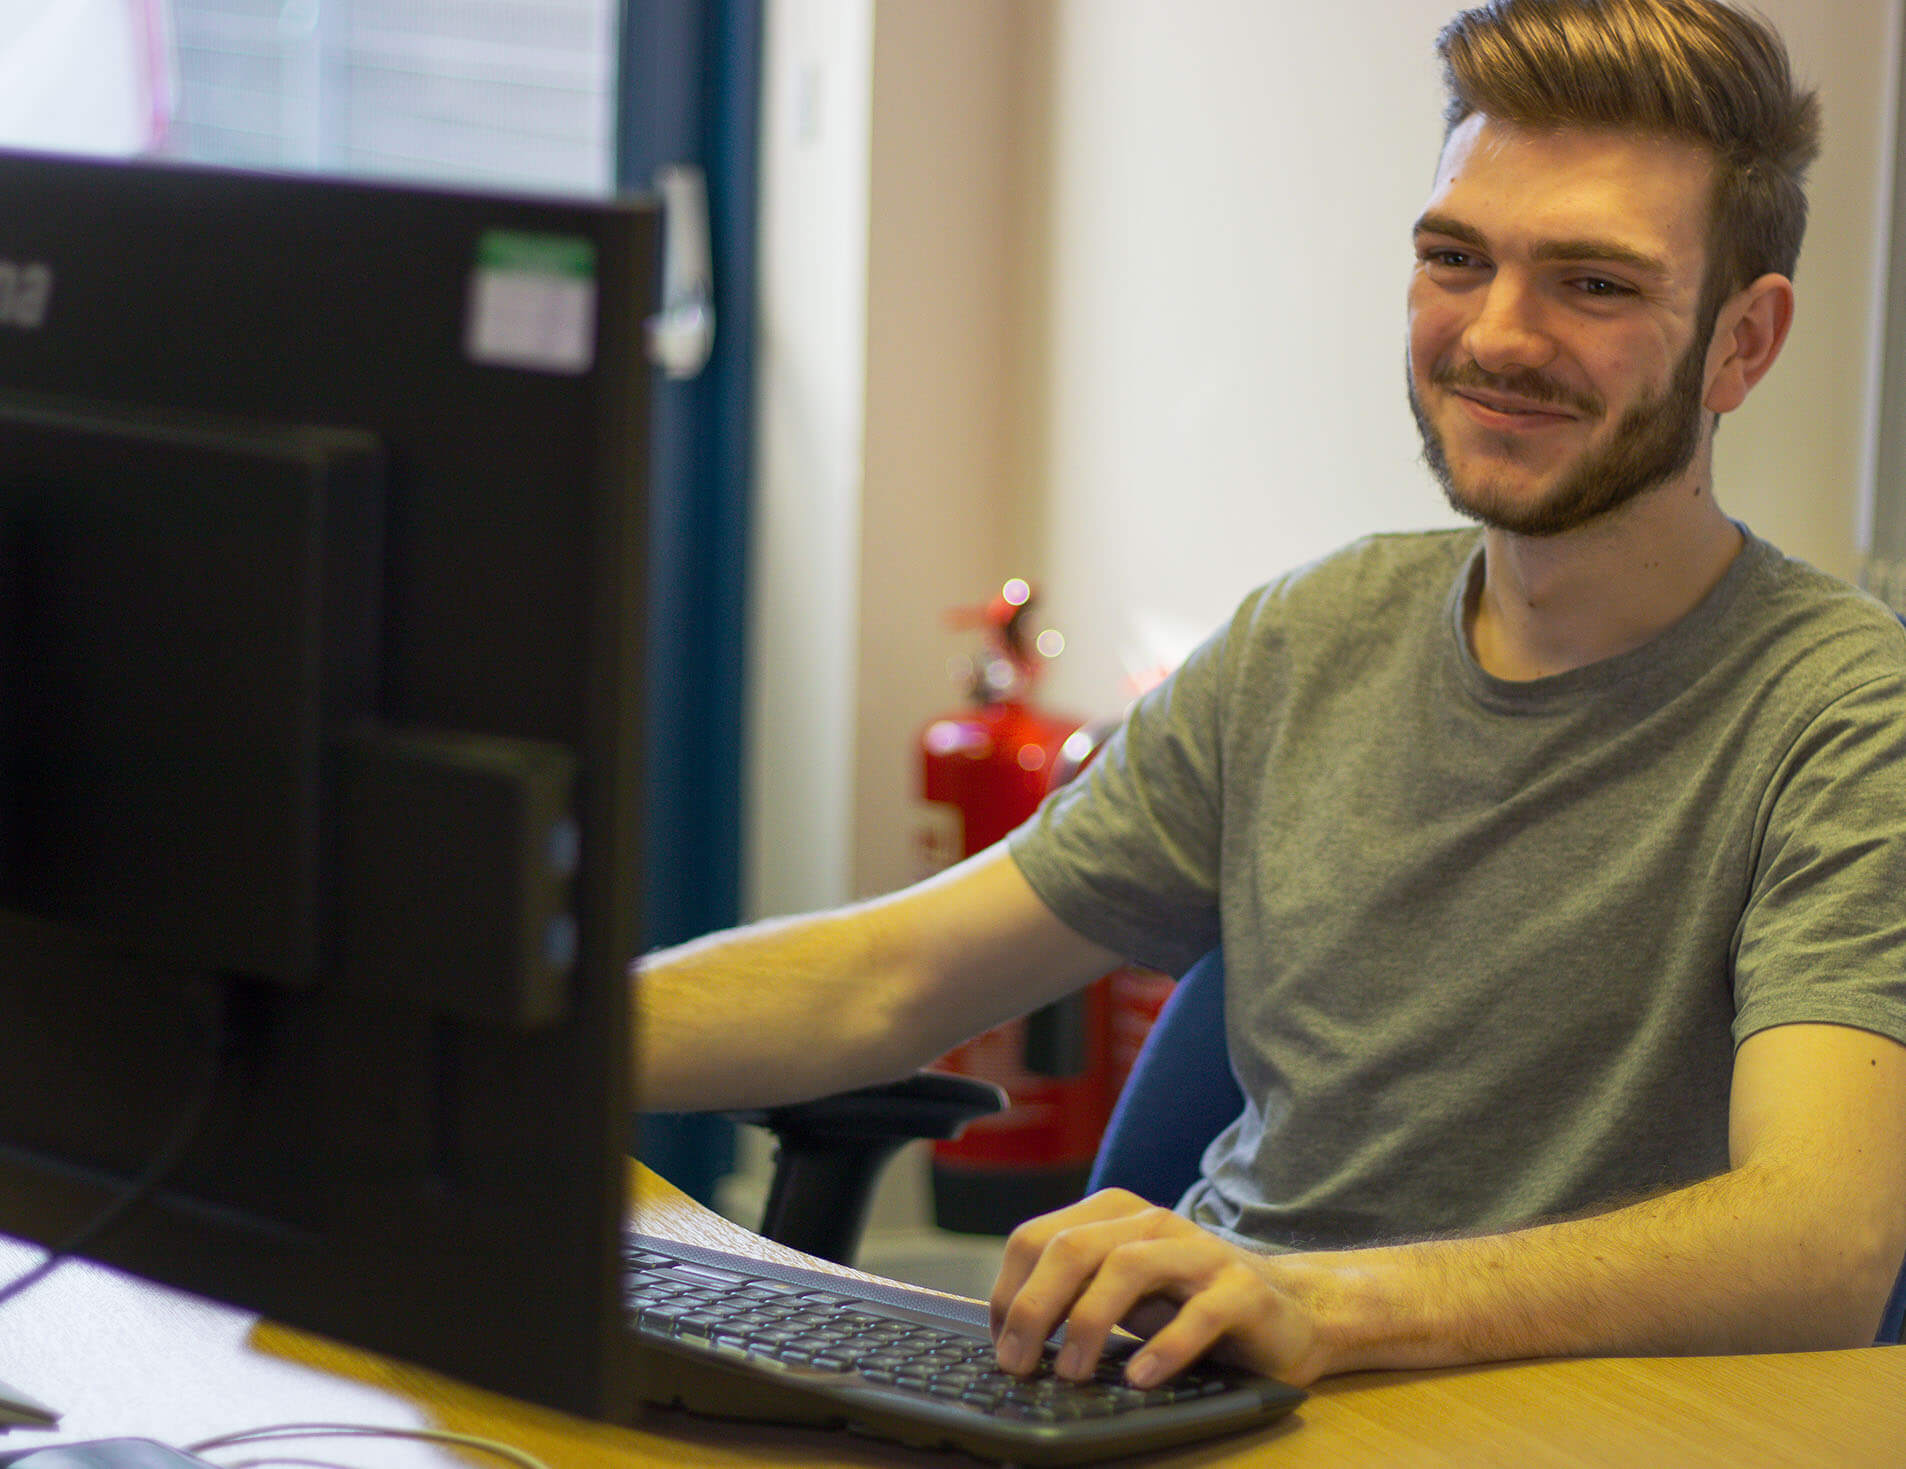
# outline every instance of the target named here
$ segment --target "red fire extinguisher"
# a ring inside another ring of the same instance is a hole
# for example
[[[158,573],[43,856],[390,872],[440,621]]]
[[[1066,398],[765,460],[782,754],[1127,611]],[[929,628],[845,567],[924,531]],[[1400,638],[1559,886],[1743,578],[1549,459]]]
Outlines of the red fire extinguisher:
[[[1110,1030],[1105,982],[964,1043],[935,1064],[941,1069],[990,1080],[1008,1092],[1009,1107],[971,1125],[960,1140],[935,1144],[932,1174],[936,1221],[944,1228],[973,1233],[1004,1234],[1023,1219],[1078,1198],[1110,1110]],[[988,644],[969,681],[970,705],[928,723],[920,738],[922,785],[920,844],[924,868],[936,871],[993,844],[1030,816],[1070,761],[1066,742],[1080,731],[1079,721],[1035,708],[1030,697],[1046,657],[1055,651],[1051,634],[1030,635],[1032,589],[1015,579],[987,606],[951,614],[954,625],[982,627]]]

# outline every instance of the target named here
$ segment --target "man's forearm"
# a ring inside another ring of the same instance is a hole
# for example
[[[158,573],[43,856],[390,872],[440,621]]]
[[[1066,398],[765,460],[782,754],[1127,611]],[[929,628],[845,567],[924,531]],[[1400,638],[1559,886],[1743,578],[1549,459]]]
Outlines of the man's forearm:
[[[883,1002],[891,985],[847,982],[883,964],[880,918],[866,912],[847,913],[768,922],[652,954],[634,966],[637,1088],[644,1108],[687,1111],[772,1104],[806,1098],[881,1080],[917,1064]]]
[[[1503,1234],[1266,1261],[1273,1273],[1317,1312],[1319,1371],[1435,1366],[1545,1356],[1744,1352],[1870,1344],[1898,1258],[1886,1260],[1884,1239],[1863,1240],[1844,1220],[1819,1221],[1816,1202],[1796,1193],[1806,1173],[1762,1166],[1742,1168],[1667,1195],[1602,1214]]]
[[[1000,845],[904,892],[824,915],[763,923],[652,955],[634,966],[637,1086],[644,1105],[654,1109],[699,1110],[792,1101],[902,1076],[970,1036],[1078,987],[1111,967],[1117,957],[1076,935],[1044,906]]]
[[[991,1305],[1001,1362],[1010,1371],[1030,1371],[1049,1333],[1066,1324],[1061,1372],[1090,1373],[1110,1330],[1121,1322],[1149,1338],[1126,1367],[1134,1383],[1149,1387],[1217,1346],[1243,1364],[1302,1386],[1326,1374],[1362,1369],[1429,1367],[1558,1355],[1744,1352],[1854,1346],[1871,1342],[1906,1247],[1906,1045],[1859,1027],[1797,1023],[1762,1029],[1739,1046],[1729,1107],[1730,1171],[1673,1193],[1587,1217],[1486,1236],[1333,1252],[1264,1256],[1226,1242],[1182,1216],[1115,1188],[1021,1226],[1010,1239]]]

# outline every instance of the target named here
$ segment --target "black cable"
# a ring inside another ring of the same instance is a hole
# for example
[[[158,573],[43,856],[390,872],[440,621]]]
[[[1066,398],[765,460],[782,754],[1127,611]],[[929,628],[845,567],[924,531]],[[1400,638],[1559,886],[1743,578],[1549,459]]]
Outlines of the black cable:
[[[188,1100],[172,1130],[140,1174],[101,1211],[49,1250],[45,1259],[0,1288],[0,1308],[47,1277],[69,1258],[79,1253],[118,1222],[128,1212],[151,1196],[167,1179],[201,1133],[226,1071],[227,1050],[222,989],[212,995],[205,1020],[207,1039],[204,1073],[196,1090]]]

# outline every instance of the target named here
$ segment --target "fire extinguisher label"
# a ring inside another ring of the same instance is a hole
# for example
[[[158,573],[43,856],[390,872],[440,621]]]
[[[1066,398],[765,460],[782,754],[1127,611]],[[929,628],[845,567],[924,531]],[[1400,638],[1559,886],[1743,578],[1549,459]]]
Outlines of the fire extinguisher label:
[[[918,874],[922,878],[932,876],[957,864],[965,856],[965,822],[963,808],[950,802],[922,800],[917,803],[915,852]]]

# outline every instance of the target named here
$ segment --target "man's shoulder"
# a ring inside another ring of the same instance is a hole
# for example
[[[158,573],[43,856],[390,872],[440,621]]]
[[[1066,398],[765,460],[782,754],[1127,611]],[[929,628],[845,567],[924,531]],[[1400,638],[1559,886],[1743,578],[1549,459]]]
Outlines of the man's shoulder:
[[[1352,611],[1360,622],[1380,620],[1386,611],[1420,608],[1425,601],[1440,605],[1479,544],[1480,532],[1471,529],[1385,532],[1369,535],[1296,568],[1261,587],[1246,600],[1243,611],[1251,620],[1270,613],[1302,619],[1332,619]]]
[[[1906,629],[1896,611],[1869,593],[1763,541],[1753,545],[1752,595],[1745,599],[1748,628],[1758,628],[1763,649],[1781,660],[1836,670],[1839,678],[1906,676]]]
[[[1373,657],[1392,658],[1405,646],[1419,654],[1441,620],[1479,545],[1479,532],[1458,530],[1375,533],[1297,567],[1252,591],[1192,660],[1212,670],[1222,685],[1258,689],[1265,680],[1281,680],[1295,666],[1332,670],[1337,678]]]
[[[1900,615],[1872,594],[1839,577],[1756,537],[1750,544],[1750,553],[1757,558],[1756,575],[1768,599],[1813,613],[1847,618],[1852,621],[1884,624],[1889,619],[1897,622]]]

